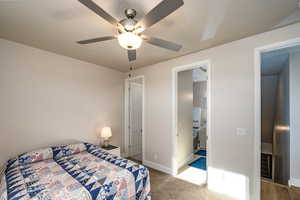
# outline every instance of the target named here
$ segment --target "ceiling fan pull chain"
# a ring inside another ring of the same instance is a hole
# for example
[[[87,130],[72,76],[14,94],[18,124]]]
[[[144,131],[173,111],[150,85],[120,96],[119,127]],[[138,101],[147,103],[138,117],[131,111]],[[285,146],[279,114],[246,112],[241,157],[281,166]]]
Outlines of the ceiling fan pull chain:
[[[132,75],[133,71],[133,66],[130,66],[130,71],[128,76],[130,77],[128,78],[131,78],[133,74]]]
[[[132,73],[131,75],[132,71],[132,67],[130,67],[130,71],[128,76],[129,76],[130,79],[132,75]]]

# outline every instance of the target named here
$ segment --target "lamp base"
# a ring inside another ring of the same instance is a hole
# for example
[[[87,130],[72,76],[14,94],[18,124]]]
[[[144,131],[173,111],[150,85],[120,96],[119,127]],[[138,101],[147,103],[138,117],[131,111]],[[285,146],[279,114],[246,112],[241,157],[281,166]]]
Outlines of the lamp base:
[[[104,147],[108,147],[109,145],[109,140],[107,139],[105,140],[104,141],[102,146]]]

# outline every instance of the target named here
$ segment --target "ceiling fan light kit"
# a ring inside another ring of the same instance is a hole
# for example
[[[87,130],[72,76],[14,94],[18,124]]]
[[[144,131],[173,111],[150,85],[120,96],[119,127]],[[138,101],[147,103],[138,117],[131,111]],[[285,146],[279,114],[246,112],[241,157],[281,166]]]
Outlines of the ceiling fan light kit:
[[[124,48],[128,50],[134,50],[138,49],[141,46],[142,42],[142,38],[137,35],[131,32],[126,32],[124,33],[120,33],[122,34],[118,35],[118,41],[120,45]]]
[[[136,49],[140,48],[143,41],[156,46],[170,50],[174,51],[178,51],[183,47],[175,43],[160,39],[148,36],[142,35],[142,32],[148,28],[164,18],[176,10],[184,4],[183,0],[164,0],[160,3],[147,14],[142,19],[138,21],[134,19],[137,13],[136,10],[130,8],[125,10],[126,18],[119,21],[117,20],[96,4],[91,0],[77,0],[98,15],[110,23],[118,30],[119,36],[108,36],[102,37],[79,41],[76,43],[83,44],[87,44],[115,39],[117,39],[119,43],[123,48],[127,49],[129,62],[136,60]]]

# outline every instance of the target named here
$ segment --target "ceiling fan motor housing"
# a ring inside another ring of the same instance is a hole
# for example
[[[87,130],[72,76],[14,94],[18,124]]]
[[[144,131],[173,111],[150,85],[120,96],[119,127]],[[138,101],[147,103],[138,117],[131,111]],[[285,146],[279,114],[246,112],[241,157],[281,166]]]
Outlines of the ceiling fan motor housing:
[[[136,15],[136,11],[133,9],[126,9],[125,12],[125,14],[127,18],[123,19],[119,22],[127,32],[131,32],[135,30],[135,26],[137,22],[134,18]]]
[[[125,14],[127,18],[132,19],[136,16],[137,13],[135,9],[127,8],[129,9],[125,9]]]

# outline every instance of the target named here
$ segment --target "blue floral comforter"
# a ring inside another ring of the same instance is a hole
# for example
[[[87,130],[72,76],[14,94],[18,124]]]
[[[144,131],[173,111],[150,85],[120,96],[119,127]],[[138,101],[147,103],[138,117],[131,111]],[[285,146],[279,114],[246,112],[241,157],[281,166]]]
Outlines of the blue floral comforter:
[[[39,150],[23,154],[8,161],[6,169],[4,174],[1,178],[0,191],[0,200],[22,200],[26,199],[53,200],[73,200],[77,199],[88,200],[150,200],[150,182],[148,169],[141,165],[115,155],[108,153],[100,148],[99,146],[87,143],[81,143],[79,144],[53,147]]]

